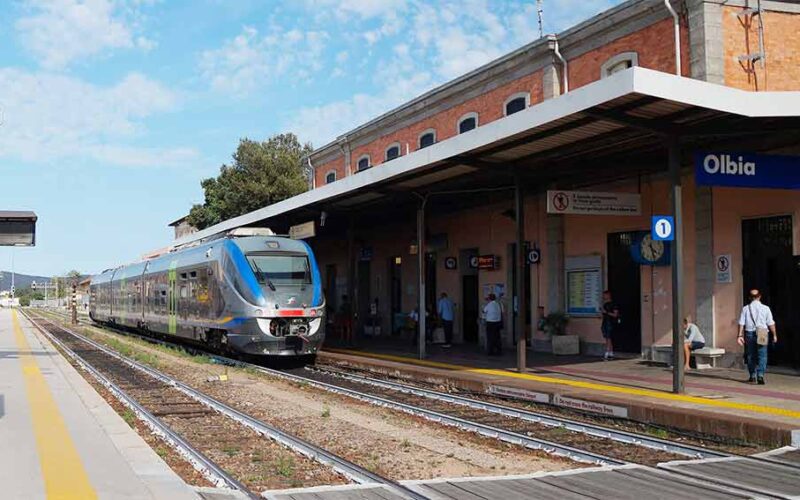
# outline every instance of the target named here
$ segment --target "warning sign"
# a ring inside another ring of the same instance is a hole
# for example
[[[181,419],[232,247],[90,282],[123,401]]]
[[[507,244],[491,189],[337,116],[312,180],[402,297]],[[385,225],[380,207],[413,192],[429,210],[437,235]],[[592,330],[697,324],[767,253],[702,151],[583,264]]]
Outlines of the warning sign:
[[[732,283],[732,270],[731,272],[732,263],[731,254],[725,254],[723,255],[718,255],[715,260],[716,276],[716,283]]]
[[[605,215],[625,215],[630,216],[641,214],[641,198],[639,194],[631,193],[598,192],[580,191],[558,191],[552,190],[547,192],[547,213],[554,214]]]

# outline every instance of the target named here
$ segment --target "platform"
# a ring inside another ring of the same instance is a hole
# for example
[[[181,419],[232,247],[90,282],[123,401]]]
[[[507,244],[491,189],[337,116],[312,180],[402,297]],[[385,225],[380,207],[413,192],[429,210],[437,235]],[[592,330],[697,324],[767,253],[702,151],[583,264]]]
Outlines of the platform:
[[[687,372],[685,394],[671,394],[672,369],[650,364],[638,358],[621,359],[605,362],[601,358],[553,356],[549,354],[529,352],[528,369],[525,373],[516,373],[514,352],[501,357],[489,357],[468,347],[453,346],[450,350],[430,345],[428,359],[419,360],[390,343],[372,343],[368,348],[346,349],[327,347],[318,357],[319,362],[347,365],[429,381],[475,391],[529,391],[529,396],[539,400],[676,428],[714,434],[776,446],[791,444],[797,445],[800,440],[800,376],[767,372],[767,385],[761,386],[744,383],[748,375],[742,370],[714,369]]]
[[[182,481],[142,438],[133,431],[125,422],[57,351],[17,311],[3,308],[0,312],[0,444],[0,482],[3,486],[3,498],[36,499],[44,498],[77,499],[103,498],[126,499],[193,499],[200,498],[193,488]]]

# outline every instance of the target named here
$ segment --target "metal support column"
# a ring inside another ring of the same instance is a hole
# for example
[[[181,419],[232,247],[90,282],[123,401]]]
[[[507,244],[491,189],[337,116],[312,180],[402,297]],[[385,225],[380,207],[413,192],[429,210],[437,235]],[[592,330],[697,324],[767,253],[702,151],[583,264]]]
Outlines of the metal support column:
[[[355,332],[357,328],[356,312],[355,283],[356,276],[355,267],[355,238],[354,234],[355,230],[355,223],[354,216],[350,215],[348,220],[347,239],[347,291],[350,308],[350,320],[349,322],[351,330],[348,342],[353,342],[355,338]]]
[[[682,191],[680,167],[680,149],[678,137],[669,137],[667,141],[668,145],[668,151],[669,171],[672,191],[671,202],[675,225],[674,230],[674,240],[672,244],[672,298],[673,360],[673,393],[684,393],[684,359],[682,326],[683,288],[683,232],[682,209]]]
[[[426,200],[423,200],[417,212],[417,235],[418,269],[419,274],[418,278],[418,293],[419,297],[418,314],[418,328],[419,332],[418,339],[418,355],[419,359],[425,359],[426,355],[426,330],[427,326],[426,309],[426,286],[425,282],[426,268],[425,221],[425,208]]]
[[[521,173],[515,172],[515,207],[516,229],[516,241],[515,264],[516,286],[515,295],[517,299],[517,312],[515,320],[517,336],[517,368],[520,373],[525,372],[527,366],[526,357],[526,320],[528,304],[526,295],[525,278],[526,259],[524,226],[525,222],[524,215],[524,196]]]

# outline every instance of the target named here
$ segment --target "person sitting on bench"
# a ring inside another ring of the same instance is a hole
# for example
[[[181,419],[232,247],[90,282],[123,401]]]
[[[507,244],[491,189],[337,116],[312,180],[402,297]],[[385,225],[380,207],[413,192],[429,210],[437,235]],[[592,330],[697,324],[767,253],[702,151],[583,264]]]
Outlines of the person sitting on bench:
[[[691,317],[687,316],[683,321],[684,334],[685,338],[684,343],[684,350],[685,370],[690,370],[690,362],[691,352],[705,347],[705,340],[698,326],[691,322]]]

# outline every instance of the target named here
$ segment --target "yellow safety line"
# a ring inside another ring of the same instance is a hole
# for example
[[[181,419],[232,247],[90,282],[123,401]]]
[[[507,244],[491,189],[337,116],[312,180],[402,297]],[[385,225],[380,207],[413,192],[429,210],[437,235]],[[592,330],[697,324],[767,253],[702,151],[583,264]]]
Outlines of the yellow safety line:
[[[671,393],[655,390],[624,387],[591,382],[587,382],[508,371],[499,369],[486,369],[426,360],[420,360],[404,356],[363,352],[340,349],[325,348],[325,351],[394,361],[449,370],[504,377],[548,383],[593,390],[630,395],[651,397],[664,400],[677,401],[696,404],[790,417],[800,419],[800,411],[774,407],[728,401]]]
[[[33,427],[47,498],[52,499],[94,499],[96,495],[58,407],[33,355],[29,344],[21,328],[16,311],[12,312],[12,321],[15,338],[29,402]]]

